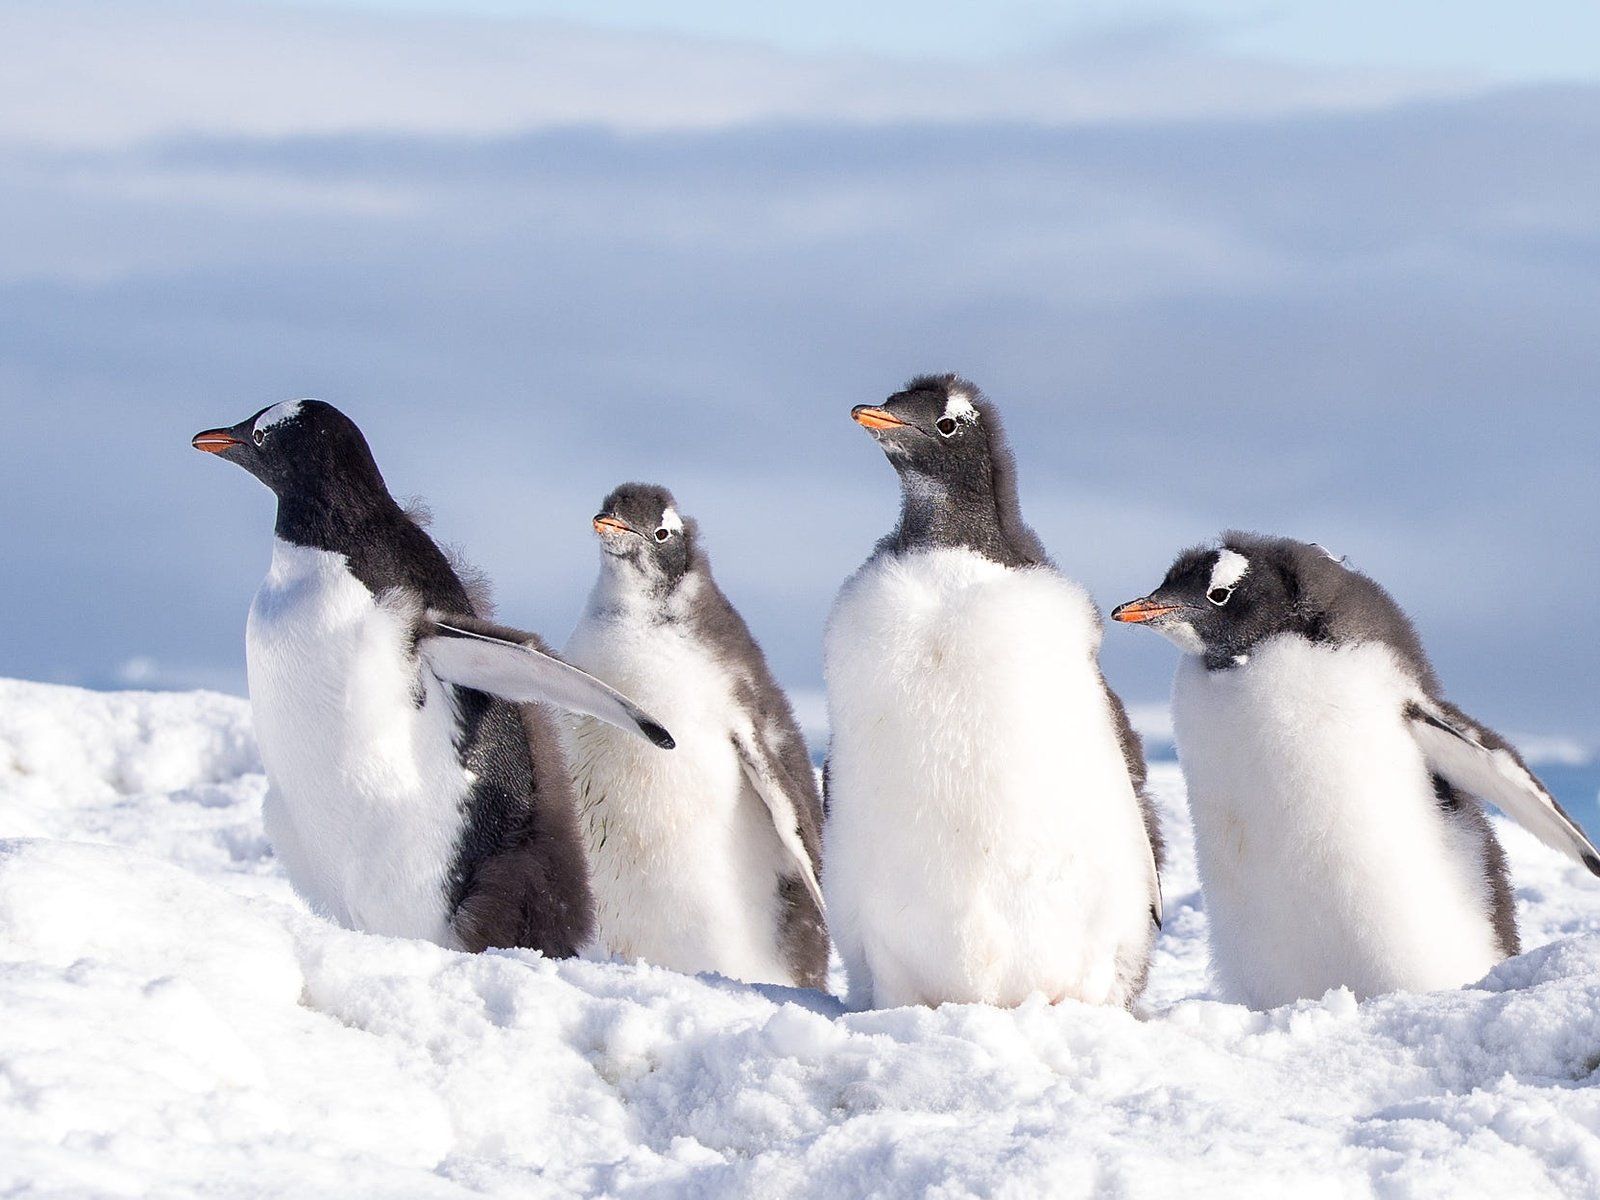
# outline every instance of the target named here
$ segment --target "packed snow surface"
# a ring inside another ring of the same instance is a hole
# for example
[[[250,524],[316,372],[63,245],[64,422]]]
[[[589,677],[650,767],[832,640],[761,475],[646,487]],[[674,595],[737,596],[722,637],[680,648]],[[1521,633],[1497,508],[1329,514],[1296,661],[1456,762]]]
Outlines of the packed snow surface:
[[[342,930],[308,913],[277,868],[259,822],[264,785],[244,701],[212,694],[104,694],[0,680],[0,1195],[59,1196],[849,1196],[1594,1196],[1600,1183],[1600,886],[1504,821],[1527,952],[1462,991],[1382,997],[1359,1005],[1345,991],[1260,1014],[1209,999],[1203,915],[1177,768],[1154,771],[1168,830],[1167,919],[1140,1014],[1033,1000],[1012,1011],[965,1005],[846,1014],[832,997],[603,962],[549,962],[530,952],[464,953]]]

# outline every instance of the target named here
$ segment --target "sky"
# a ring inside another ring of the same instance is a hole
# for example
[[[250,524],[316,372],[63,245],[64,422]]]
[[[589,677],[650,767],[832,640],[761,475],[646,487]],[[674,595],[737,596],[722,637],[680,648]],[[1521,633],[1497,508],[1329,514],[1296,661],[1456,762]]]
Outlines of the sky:
[[[428,499],[436,531],[492,577],[502,619],[565,640],[598,566],[589,520],[604,493],[627,478],[666,483],[702,525],[717,574],[793,690],[821,687],[820,634],[833,595],[896,515],[894,473],[847,413],[925,371],[960,370],[1000,405],[1016,443],[1024,511],[1062,567],[1108,607],[1152,589],[1178,550],[1235,526],[1319,540],[1386,585],[1412,614],[1451,697],[1490,725],[1600,747],[1595,625],[1600,358],[1600,20],[1593,5],[1407,5],[859,6],[679,6],[478,3],[67,1],[0,5],[9,47],[0,90],[0,549],[10,600],[0,674],[97,686],[244,688],[242,622],[270,551],[271,497],[245,474],[190,449],[191,434],[294,395],[326,398],[362,425],[394,492]],[[1162,701],[1175,651],[1143,630],[1107,630],[1106,672],[1130,702]]]
[[[1116,45],[1186,42],[1216,51],[1317,67],[1380,67],[1458,72],[1510,81],[1592,79],[1600,62],[1600,10],[1589,0],[1534,0],[1515,11],[1489,0],[1346,0],[1342,3],[1268,0],[1124,0],[1119,3],[1018,3],[1005,0],[966,4],[884,0],[865,6],[851,0],[818,0],[803,6],[753,5],[736,0],[663,4],[652,0],[596,4],[591,0],[297,0],[300,4],[383,13],[454,14],[557,20],[613,30],[714,38],[818,55],[855,53],[894,59],[1011,57],[1078,40]]]

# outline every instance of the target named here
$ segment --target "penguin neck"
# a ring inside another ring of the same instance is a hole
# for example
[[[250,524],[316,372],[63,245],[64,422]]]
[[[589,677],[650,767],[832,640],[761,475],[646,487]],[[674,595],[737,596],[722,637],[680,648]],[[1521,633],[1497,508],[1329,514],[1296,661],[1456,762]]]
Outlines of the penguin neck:
[[[1046,560],[1042,549],[1016,513],[1009,520],[989,478],[938,479],[909,469],[902,472],[902,507],[899,523],[887,542],[895,554],[936,549],[966,549],[1003,565],[1015,567],[1038,565]]]
[[[688,577],[669,578],[664,574],[652,570],[626,556],[603,554],[602,568],[590,598],[590,607],[597,613],[643,618],[649,623],[671,623],[681,618],[682,598],[687,589],[682,586]]]
[[[378,488],[338,486],[321,489],[309,494],[280,495],[275,530],[280,539],[299,545],[336,552],[352,557],[380,531],[407,519],[403,511],[379,481]]]
[[[337,485],[310,493],[280,496],[275,532],[279,540],[299,546],[329,551],[344,556],[349,570],[376,598],[397,587],[414,595],[424,606],[450,613],[478,615],[465,588],[446,556],[420,526],[396,502],[378,477],[374,486]]]

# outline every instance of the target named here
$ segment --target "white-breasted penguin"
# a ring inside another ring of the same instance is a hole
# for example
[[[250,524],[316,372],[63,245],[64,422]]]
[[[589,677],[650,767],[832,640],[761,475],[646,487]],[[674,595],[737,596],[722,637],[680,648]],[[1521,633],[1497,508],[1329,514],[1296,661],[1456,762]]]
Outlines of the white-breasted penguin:
[[[1475,980],[1520,948],[1505,856],[1477,800],[1491,801],[1547,843],[1600,874],[1596,849],[1505,740],[1446,701],[1410,620],[1381,586],[1311,543],[1230,531],[1217,547],[1184,551],[1154,593],[1113,610],[1116,621],[1146,624],[1185,650],[1172,688],[1175,741],[1186,777],[1216,980],[1227,998],[1263,1009],[1344,986],[1361,998],[1390,991],[1453,988]]]
[[[829,950],[818,882],[821,806],[804,738],[748,627],[715,583],[695,520],[682,516],[670,491],[632,482],[610,492],[592,523],[602,548],[600,575],[562,656],[634,697],[672,726],[678,747],[672,755],[659,755],[614,728],[585,717],[570,722],[569,752],[596,902],[597,941],[608,952],[690,973],[711,971],[748,982],[824,988]]]
[[[556,721],[534,701],[602,715],[667,748],[672,741],[664,729],[614,690],[548,654],[536,636],[483,621],[445,554],[391,496],[361,432],[347,416],[320,400],[296,400],[270,406],[237,425],[197,433],[192,445],[242,466],[275,493],[278,501],[272,565],[251,606],[246,634],[248,680],[255,729],[270,786],[263,808],[267,833],[293,885],[317,911],[348,927],[385,935],[416,937],[473,951],[492,946],[530,946],[553,956],[574,954],[590,936],[594,910]]]
[[[1013,1006],[1032,994],[1129,1006],[1142,989],[1160,916],[1159,831],[1143,789],[1144,764],[1140,742],[1097,666],[1102,621],[1085,590],[1056,571],[1020,511],[1013,464],[996,410],[970,381],[943,375],[918,377],[879,407],[857,406],[851,416],[873,434],[899,475],[902,491],[900,522],[842,589],[826,624],[825,669],[832,737],[825,781],[824,879],[831,931],[849,972],[851,1006],[977,1002]]]

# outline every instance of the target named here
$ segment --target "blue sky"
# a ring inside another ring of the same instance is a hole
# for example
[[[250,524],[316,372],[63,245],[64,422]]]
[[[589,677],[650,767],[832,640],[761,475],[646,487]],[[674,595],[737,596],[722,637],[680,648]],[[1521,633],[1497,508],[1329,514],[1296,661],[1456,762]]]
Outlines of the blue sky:
[[[495,579],[502,617],[564,640],[596,569],[588,518],[605,492],[628,477],[666,482],[704,525],[718,574],[791,687],[820,686],[820,629],[835,588],[894,519],[894,475],[847,413],[925,370],[959,369],[990,391],[1017,437],[1025,512],[1061,564],[1109,606],[1153,587],[1177,549],[1237,525],[1321,540],[1379,578],[1413,613],[1451,695],[1491,724],[1600,744],[1600,654],[1586,607],[1600,591],[1594,449],[1599,442],[1600,94],[1590,7],[1546,5],[1508,29],[1478,8],[1231,5],[1056,11],[814,7],[806,25],[754,25],[743,7],[676,7],[670,28],[642,6],[610,6],[604,25],[574,6],[260,4],[66,0],[1,6],[14,50],[0,84],[0,482],[0,552],[14,590],[0,673],[63,682],[242,688],[243,615],[267,560],[271,499],[251,479],[189,449],[188,435],[291,395],[322,395],[361,422],[396,493],[427,496],[440,538],[457,543]],[[1120,627],[1107,631],[1106,669],[1132,701],[1160,701],[1173,663],[1165,642]]]
[[[1592,79],[1600,70],[1600,7],[1587,0],[1538,0],[1518,6],[1475,0],[1347,0],[1343,3],[1272,0],[1168,0],[1156,3],[1019,3],[1000,1],[960,4],[889,0],[866,4],[844,0],[819,0],[803,5],[763,5],[738,2],[661,4],[650,0],[597,4],[589,0],[283,0],[287,3],[391,13],[455,14],[560,20],[599,28],[741,41],[807,54],[860,54],[889,57],[961,59],[1028,55],[1074,41],[1178,41],[1225,53],[1324,67],[1364,66],[1466,73],[1507,81]]]

